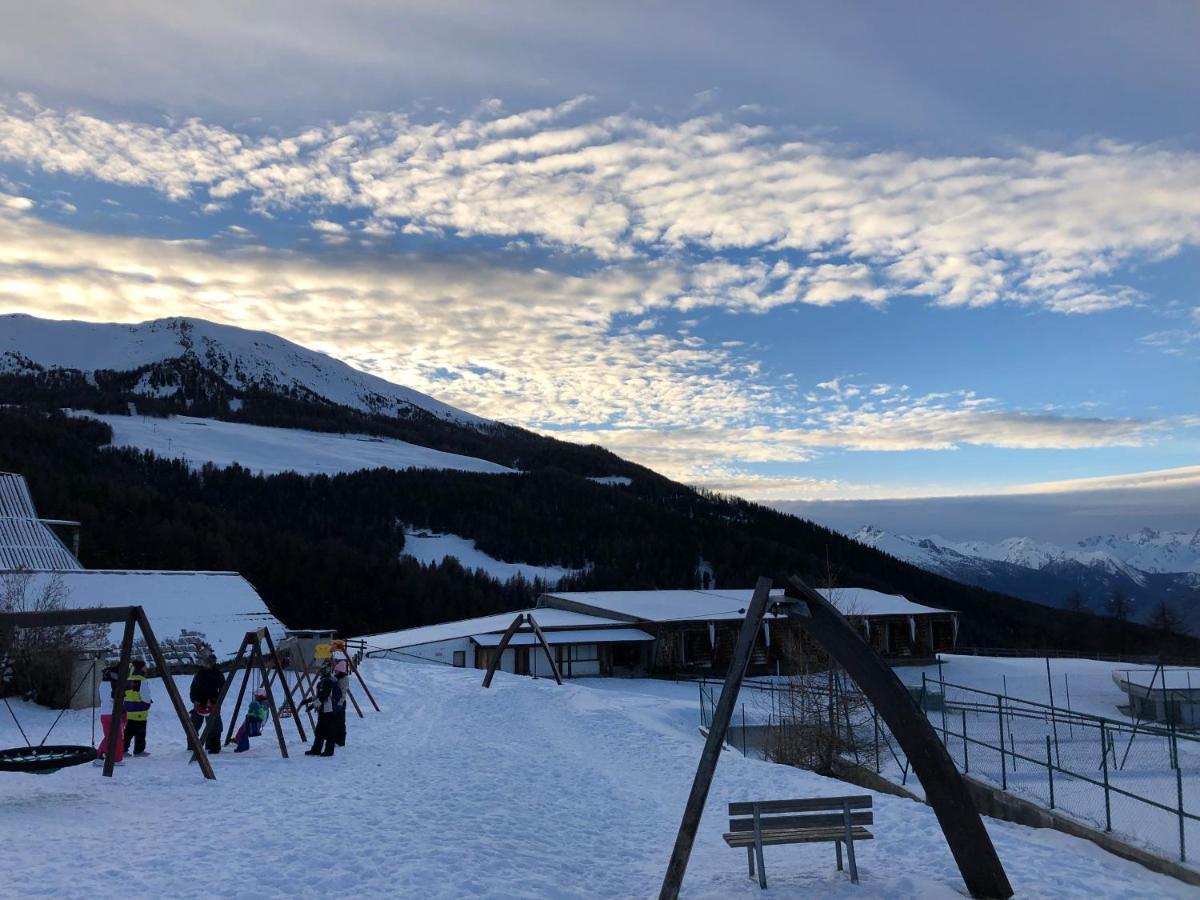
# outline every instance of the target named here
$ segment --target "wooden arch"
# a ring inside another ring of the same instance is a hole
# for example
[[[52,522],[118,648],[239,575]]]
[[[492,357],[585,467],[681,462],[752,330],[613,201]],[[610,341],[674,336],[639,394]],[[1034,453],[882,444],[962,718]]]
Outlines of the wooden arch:
[[[547,641],[543,633],[531,613],[519,613],[504,633],[491,660],[481,687],[489,688],[495,673],[501,662],[503,654],[515,633],[533,633],[536,637],[539,644],[545,653],[555,679],[558,684],[562,685],[562,678]]]
[[[785,598],[772,604],[803,627],[850,675],[875,706],[911,762],[939,822],[971,897],[1005,900],[1014,894],[996,851],[958,771],[935,731],[895,674],[863,638],[828,601],[799,578],[792,577]],[[660,893],[660,900],[676,900],[678,895],[709,789],[753,646],[770,601],[771,579],[760,578],[754,591],[712,721]]]

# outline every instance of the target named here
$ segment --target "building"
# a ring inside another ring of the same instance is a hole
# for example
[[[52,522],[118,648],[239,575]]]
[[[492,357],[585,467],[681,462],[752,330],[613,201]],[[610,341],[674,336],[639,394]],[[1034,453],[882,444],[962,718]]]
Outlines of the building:
[[[15,474],[0,472],[0,572],[22,569],[70,570],[83,568],[77,559],[79,522],[39,519],[24,477]],[[75,545],[74,552],[67,548],[50,526],[71,528]]]
[[[726,671],[753,591],[749,589],[553,592],[542,595],[535,609],[519,611],[532,614],[546,636],[565,677],[664,674],[722,675]],[[905,598],[859,588],[821,591],[855,623],[879,653],[896,661],[927,658],[954,647],[958,626],[956,613],[915,604]],[[370,656],[486,669],[502,636],[518,612],[512,612],[364,637]],[[750,674],[788,673],[811,648],[800,627],[769,611],[751,653]],[[503,671],[549,677],[551,673],[531,634],[519,634],[500,662]]]
[[[1129,698],[1128,710],[1130,715],[1141,721],[1171,725],[1187,730],[1200,729],[1200,670],[1188,669],[1169,669],[1168,668],[1115,670],[1112,674],[1113,681]]]
[[[56,607],[80,608],[142,605],[169,662],[190,667],[211,650],[223,659],[234,656],[246,631],[264,626],[277,636],[282,636],[284,629],[249,582],[235,572],[109,570],[87,570],[49,526],[71,526],[77,550],[79,523],[39,519],[23,476],[0,472],[0,606],[31,610],[51,596]],[[112,625],[108,637],[113,647],[120,646],[123,625]],[[134,652],[144,652],[138,640]]]

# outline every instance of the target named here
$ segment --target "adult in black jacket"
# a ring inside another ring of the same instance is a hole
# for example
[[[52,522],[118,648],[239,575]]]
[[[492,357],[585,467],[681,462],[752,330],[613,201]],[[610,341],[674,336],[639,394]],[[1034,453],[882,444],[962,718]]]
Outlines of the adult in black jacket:
[[[338,673],[340,677],[335,678],[327,664],[320,673],[315,696],[308,703],[316,706],[318,713],[313,746],[304,753],[311,756],[333,756],[337,745],[345,745],[345,711],[346,697],[343,685],[344,673]]]
[[[220,753],[222,724],[218,701],[226,679],[217,666],[217,657],[211,653],[205,661],[204,665],[195,675],[191,683],[189,695],[194,707],[189,714],[193,726],[199,734],[207,719],[211,717],[212,726],[205,745],[208,753]]]

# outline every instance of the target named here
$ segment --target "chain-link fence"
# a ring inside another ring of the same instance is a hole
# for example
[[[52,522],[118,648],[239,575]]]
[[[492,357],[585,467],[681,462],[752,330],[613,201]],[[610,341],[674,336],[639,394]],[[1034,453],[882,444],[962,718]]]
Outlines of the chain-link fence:
[[[1105,718],[923,676],[913,695],[962,772],[1087,825],[1116,834],[1130,842],[1187,862],[1190,849],[1200,859],[1200,737],[1171,727]],[[843,673],[743,683],[727,740],[739,752],[772,758],[772,748],[796,719],[797,702],[818,708],[830,731],[842,733],[837,744],[850,759],[908,787],[912,773],[906,757],[873,706]],[[720,682],[699,682],[701,726],[708,728],[721,690]]]

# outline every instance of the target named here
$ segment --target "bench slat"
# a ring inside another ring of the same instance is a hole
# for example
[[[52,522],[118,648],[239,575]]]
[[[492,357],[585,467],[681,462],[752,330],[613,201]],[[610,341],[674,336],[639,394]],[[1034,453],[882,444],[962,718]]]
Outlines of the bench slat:
[[[832,827],[842,826],[844,822],[843,813],[820,813],[804,815],[788,815],[760,816],[761,827],[765,830],[796,829]],[[729,828],[730,832],[754,831],[754,817],[734,818],[729,820]],[[869,812],[850,812],[849,817],[851,825],[873,825],[873,813]]]
[[[843,829],[830,829],[826,830],[801,830],[762,832],[762,845],[773,845],[799,843],[844,841],[845,833]],[[724,833],[723,838],[730,847],[739,847],[752,846],[754,842],[753,832]],[[852,828],[853,841],[870,840],[874,839],[874,834],[862,828]]]
[[[869,794],[843,797],[762,801],[758,802],[760,813],[783,812],[799,812],[833,810],[842,810],[843,801],[848,801],[851,810],[872,808],[872,798]],[[754,802],[735,802],[729,804],[729,816],[752,815]]]

